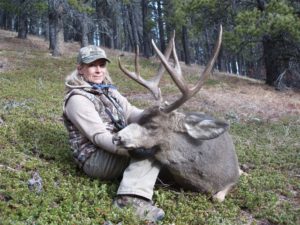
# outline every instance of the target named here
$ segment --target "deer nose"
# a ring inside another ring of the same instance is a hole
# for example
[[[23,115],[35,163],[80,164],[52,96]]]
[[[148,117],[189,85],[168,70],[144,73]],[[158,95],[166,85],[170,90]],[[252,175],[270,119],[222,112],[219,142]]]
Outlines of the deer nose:
[[[116,134],[116,135],[113,136],[112,140],[113,144],[120,145],[121,143],[121,137]]]

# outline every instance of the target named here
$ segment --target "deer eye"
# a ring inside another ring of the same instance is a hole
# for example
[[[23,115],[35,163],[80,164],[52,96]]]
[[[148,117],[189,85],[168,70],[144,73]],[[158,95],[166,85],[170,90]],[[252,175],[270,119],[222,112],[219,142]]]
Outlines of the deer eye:
[[[158,124],[149,124],[147,127],[147,128],[152,129],[157,129],[159,127]]]

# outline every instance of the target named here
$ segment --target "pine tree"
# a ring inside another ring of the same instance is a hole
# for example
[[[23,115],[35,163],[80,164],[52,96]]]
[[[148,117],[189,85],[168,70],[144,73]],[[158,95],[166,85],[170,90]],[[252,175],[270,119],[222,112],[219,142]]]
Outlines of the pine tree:
[[[251,50],[254,48],[262,53],[261,57],[263,60],[266,73],[266,83],[273,86],[284,85],[291,86],[300,85],[300,78],[298,73],[297,75],[297,68],[293,68],[293,65],[300,63],[300,21],[295,7],[291,3],[293,1],[277,0],[271,0],[269,1],[257,1],[256,5],[250,6],[239,11],[236,16],[236,25],[232,34],[227,33],[226,38],[227,47],[230,48],[236,52],[243,52],[244,55],[251,54]],[[281,79],[283,74],[287,74],[285,81]]]

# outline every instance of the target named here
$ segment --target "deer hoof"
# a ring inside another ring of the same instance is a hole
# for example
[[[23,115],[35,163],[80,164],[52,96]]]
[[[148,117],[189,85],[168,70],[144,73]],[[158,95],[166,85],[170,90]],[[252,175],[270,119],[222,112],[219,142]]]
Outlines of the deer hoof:
[[[213,201],[221,203],[222,202],[225,200],[226,192],[224,191],[219,191],[221,192],[217,192],[214,196],[213,194]]]

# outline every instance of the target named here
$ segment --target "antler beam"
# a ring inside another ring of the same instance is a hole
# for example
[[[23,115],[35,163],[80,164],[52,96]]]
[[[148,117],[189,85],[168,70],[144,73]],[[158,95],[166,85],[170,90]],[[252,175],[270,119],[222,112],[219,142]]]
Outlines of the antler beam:
[[[180,98],[171,104],[166,106],[161,110],[168,113],[174,110],[183,104],[200,90],[204,82],[208,77],[210,73],[217,58],[220,48],[222,40],[222,26],[220,26],[219,34],[218,39],[215,45],[214,52],[202,74],[201,74],[197,83],[194,87],[190,88],[189,87],[182,74],[182,72],[177,55],[175,47],[174,37],[171,39],[173,48],[172,51],[175,62],[175,66],[173,68],[168,62],[168,61],[157,47],[152,40],[152,44],[162,63],[170,75],[172,79],[178,87],[182,94]]]
[[[118,59],[119,68],[130,78],[134,80],[146,88],[152,93],[155,98],[161,102],[162,102],[162,98],[160,89],[158,86],[163,74],[165,70],[165,67],[161,64],[156,75],[152,79],[148,80],[146,80],[142,77],[140,75],[139,68],[139,64],[138,60],[139,56],[139,49],[137,45],[135,56],[135,72],[131,72],[121,65],[120,55]],[[168,60],[171,54],[173,48],[172,48],[173,43],[174,42],[170,41],[163,56],[166,60]],[[171,40],[173,40],[175,36],[175,31],[172,36]]]

